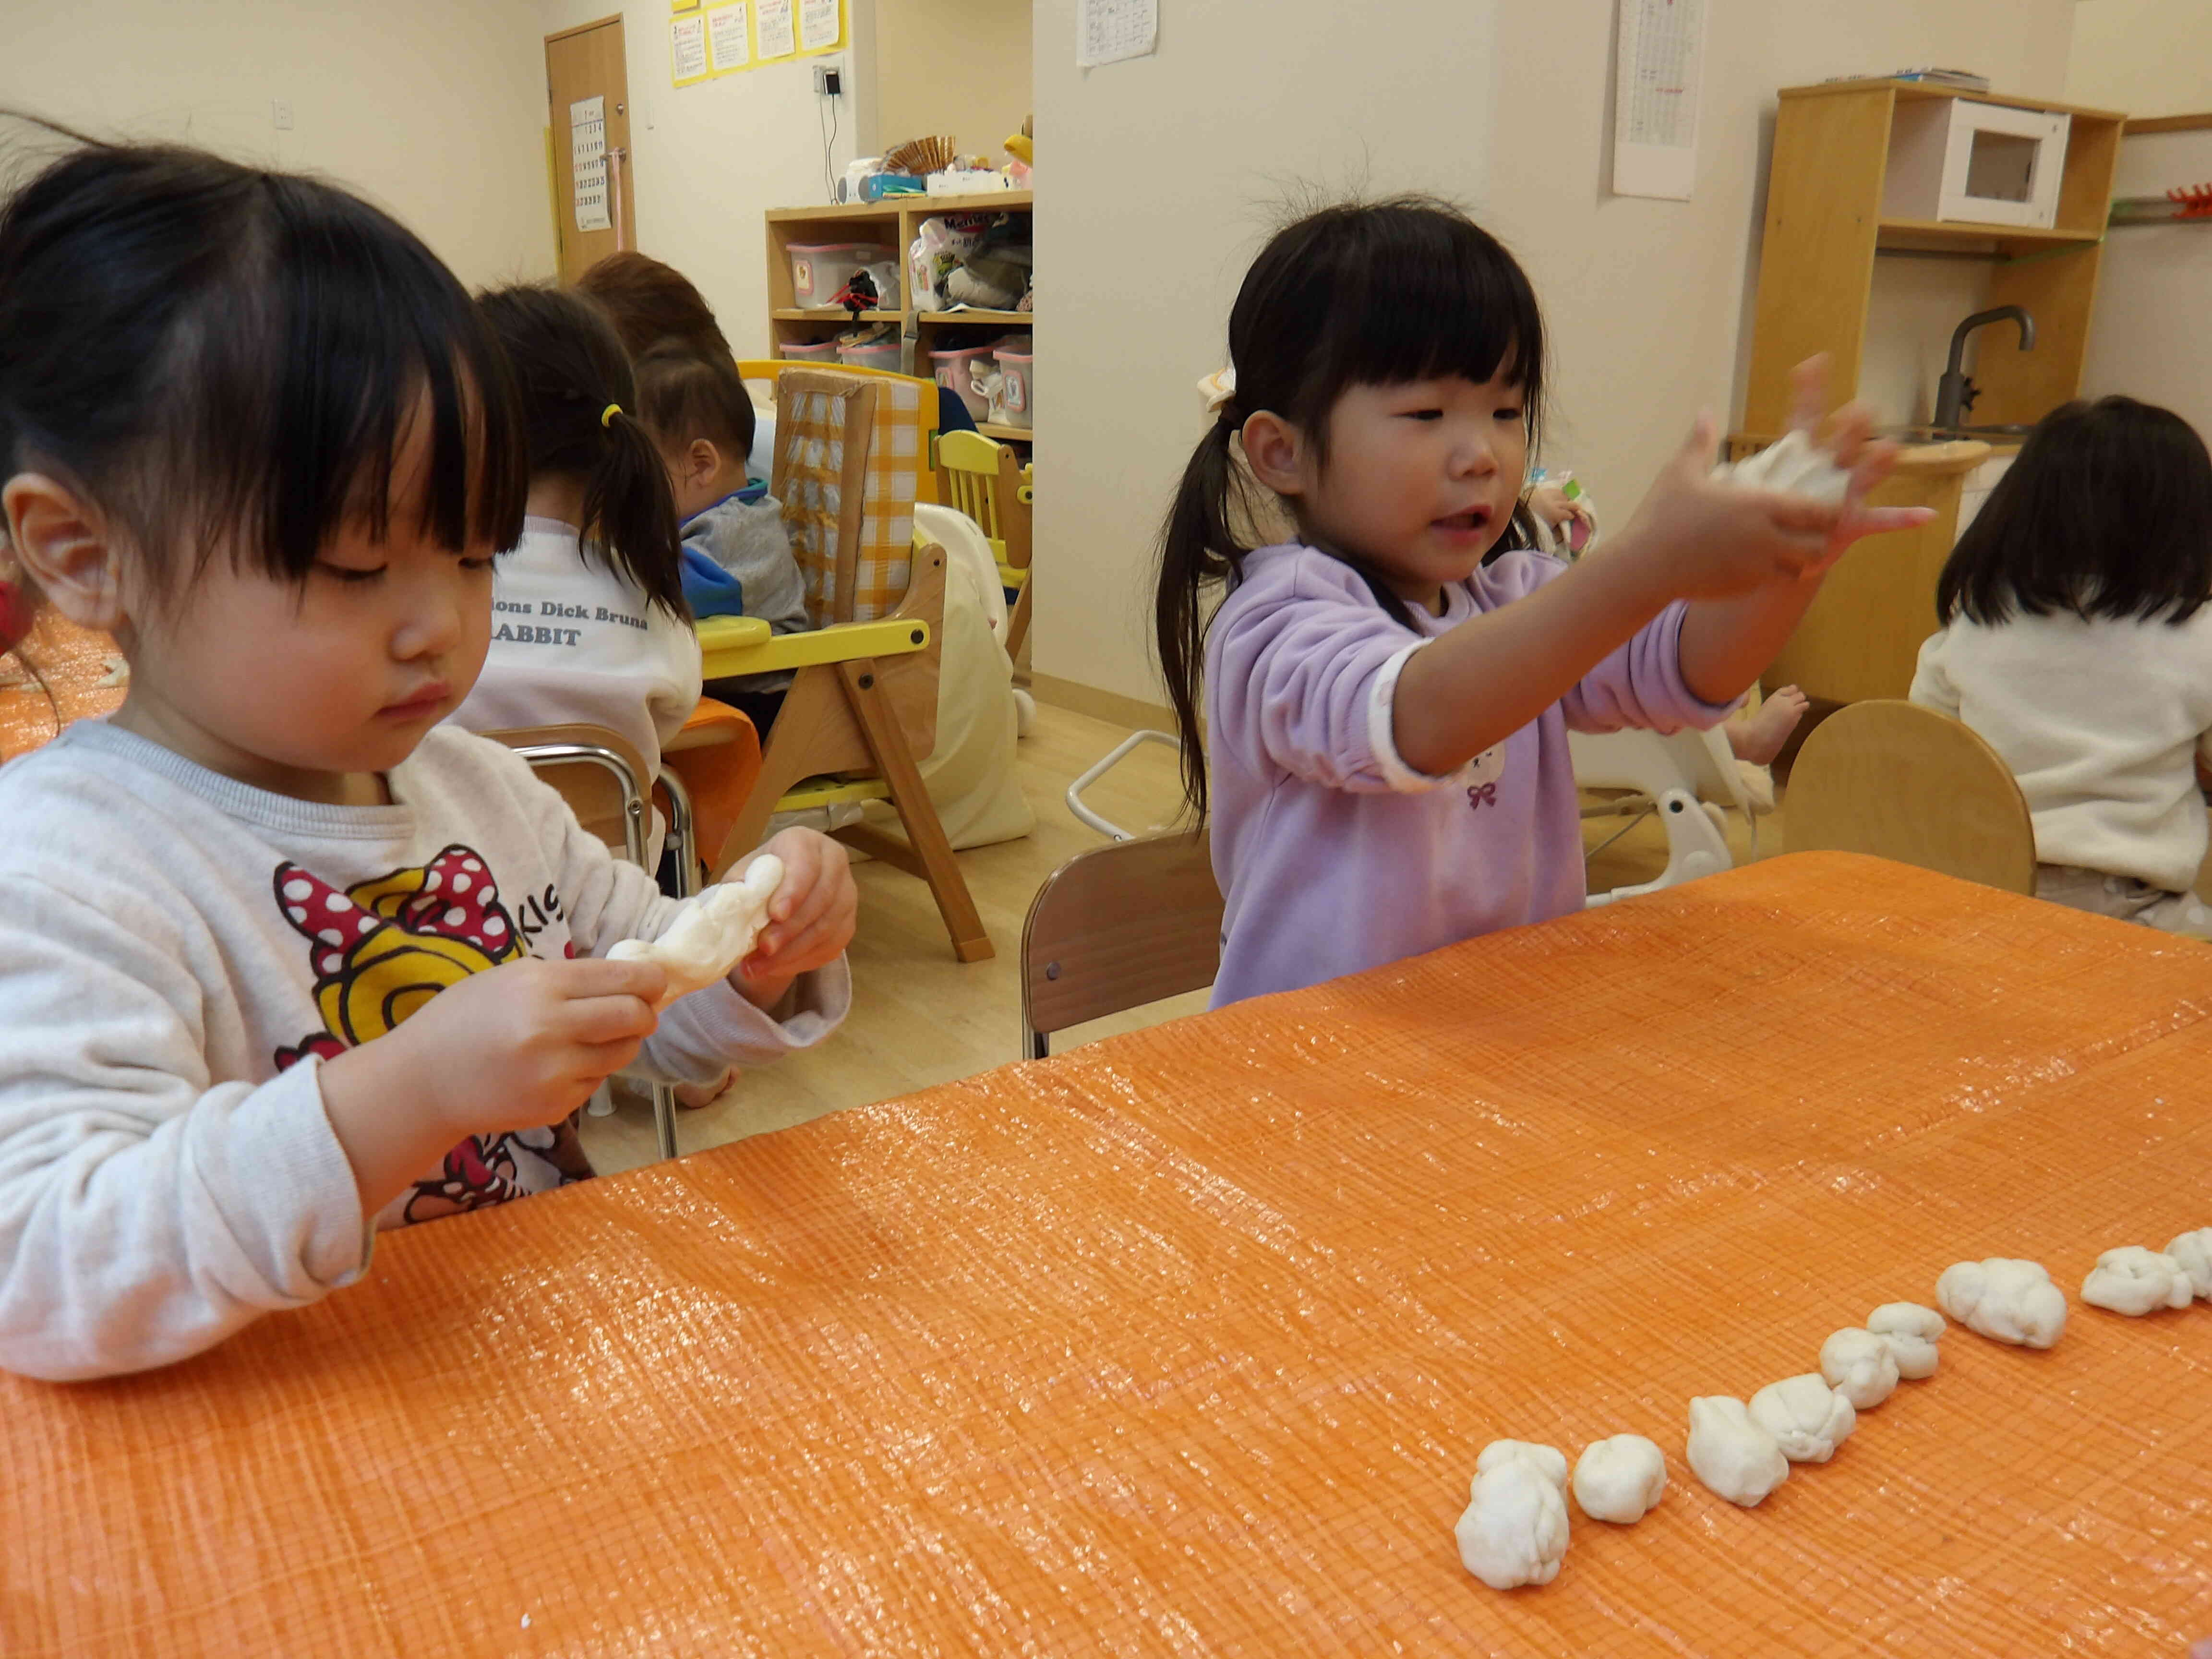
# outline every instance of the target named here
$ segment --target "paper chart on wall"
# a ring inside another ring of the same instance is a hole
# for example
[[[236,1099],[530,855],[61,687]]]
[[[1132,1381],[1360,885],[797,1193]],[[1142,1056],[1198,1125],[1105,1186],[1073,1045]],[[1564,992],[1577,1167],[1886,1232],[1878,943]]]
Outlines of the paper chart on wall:
[[[1690,198],[1694,179],[1708,0],[1618,0],[1619,32],[1616,74],[1613,193],[1682,200]]]
[[[1152,54],[1156,50],[1158,29],[1158,0],[1079,0],[1077,35],[1078,66],[1087,69]]]
[[[734,72],[750,66],[750,51],[748,33],[748,6],[744,0],[714,7],[707,11],[708,52],[713,73],[719,76]]]
[[[611,229],[607,190],[605,97],[596,96],[570,104],[572,185],[576,229],[581,234]]]
[[[842,0],[799,0],[797,30],[799,50],[805,54],[834,50],[840,43],[842,36]]]
[[[756,32],[757,59],[763,61],[788,57],[797,51],[793,0],[756,0]]]
[[[681,88],[705,79],[710,75],[706,21],[702,14],[694,12],[673,18],[671,26],[672,76],[673,86]]]

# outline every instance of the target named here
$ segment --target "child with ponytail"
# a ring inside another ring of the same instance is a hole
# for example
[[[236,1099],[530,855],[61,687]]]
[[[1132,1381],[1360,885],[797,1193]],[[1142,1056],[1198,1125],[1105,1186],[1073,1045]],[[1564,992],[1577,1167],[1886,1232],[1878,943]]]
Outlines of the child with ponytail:
[[[1512,522],[1538,423],[1544,367],[1543,324],[1528,279],[1507,251],[1454,208],[1423,198],[1321,210],[1278,233],[1245,277],[1229,323],[1235,390],[1189,463],[1164,530],[1156,609],[1157,644],[1184,741],[1186,789],[1200,814],[1212,803],[1212,858],[1227,904],[1216,1006],[1376,966],[1485,933],[1568,914],[1585,899],[1579,818],[1566,732],[1717,725],[1788,638],[1832,561],[1857,536],[1924,521],[1922,509],[1869,510],[1861,501],[1888,463],[1863,411],[1846,411],[1820,442],[1851,478],[1841,501],[1749,489],[1709,476],[1711,428],[1702,421],[1603,557],[1569,567],[1528,550],[1490,556]],[[1297,534],[1284,545],[1252,546],[1231,440],[1240,436],[1250,477],[1290,509]],[[1800,372],[1798,426],[1817,424],[1820,375],[1813,364]],[[1204,605],[1215,583],[1228,590],[1209,622]]]
[[[453,719],[474,731],[575,722],[604,726],[628,739],[656,771],[663,747],[689,717],[701,694],[701,652],[682,589],[679,526],[666,470],[650,434],[638,420],[633,371],[622,342],[598,307],[575,294],[521,285],[481,295],[477,308],[503,350],[519,386],[529,471],[522,538],[496,564],[492,639],[483,674]],[[657,864],[663,825],[655,813],[649,854]]]

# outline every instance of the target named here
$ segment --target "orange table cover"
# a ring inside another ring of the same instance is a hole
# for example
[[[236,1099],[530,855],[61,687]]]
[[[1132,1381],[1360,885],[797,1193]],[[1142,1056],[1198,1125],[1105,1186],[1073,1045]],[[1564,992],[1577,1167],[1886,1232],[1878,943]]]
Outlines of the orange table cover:
[[[1308,991],[1171,1024],[635,1173],[386,1237],[367,1282],[161,1374],[71,1388],[0,1381],[0,1651],[43,1654],[1657,1654],[1675,1656],[2175,1654],[2212,1631],[2212,1306],[2130,1321],[2079,1305],[2054,1351],[2016,1351],[1953,1328],[1934,1379],[1904,1384],[1826,1466],[1804,1466],[1753,1511],[1711,1497],[1682,1462],[1686,1401],[1812,1370],[1823,1337],[1893,1298],[1929,1301],[1945,1264],[1998,1253],[2039,1258],[2072,1293],[2100,1249],[2212,1223],[2212,956],[2201,946],[1865,859],[1789,858]],[[1569,1449],[1620,1431],[1650,1434],[1670,1456],[1664,1502],[1632,1529],[1583,1520],[1552,1586],[1500,1595],[1461,1570],[1451,1532],[1482,1443],[1508,1435]]]
[[[112,712],[125,699],[125,689],[100,685],[108,671],[106,659],[118,650],[108,635],[77,628],[49,606],[41,608],[31,635],[23,641],[21,654],[0,654],[0,762],[41,746],[72,720]],[[16,678],[25,662],[35,674],[36,680]]]

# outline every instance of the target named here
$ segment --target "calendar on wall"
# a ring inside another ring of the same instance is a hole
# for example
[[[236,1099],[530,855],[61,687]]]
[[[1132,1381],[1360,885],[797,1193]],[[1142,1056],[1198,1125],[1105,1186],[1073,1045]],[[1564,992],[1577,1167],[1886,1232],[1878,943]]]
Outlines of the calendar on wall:
[[[1086,69],[1150,55],[1156,50],[1158,27],[1157,0],[1079,0],[1077,21],[1079,67]]]
[[[1616,194],[1687,200],[1694,178],[1708,0],[1619,0],[1613,192]]]

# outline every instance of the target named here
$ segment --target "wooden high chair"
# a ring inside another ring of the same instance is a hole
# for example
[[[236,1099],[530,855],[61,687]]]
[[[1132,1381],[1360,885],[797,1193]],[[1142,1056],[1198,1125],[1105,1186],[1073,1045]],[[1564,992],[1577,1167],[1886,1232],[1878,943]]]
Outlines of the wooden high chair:
[[[1941,713],[1902,700],[1880,699],[1852,703],[1821,722],[1806,738],[1791,770],[1783,812],[1789,851],[1839,850],[1874,854],[2016,893],[2033,895],[2037,854],[2032,818],[2018,784],[2002,757],[1970,727]]]
[[[805,365],[743,364],[741,373],[775,372],[778,404],[774,486],[805,580],[812,630],[773,637],[759,618],[708,618],[698,626],[707,678],[790,670],[796,676],[763,747],[761,776],[715,861],[717,874],[759,841],[774,813],[863,799],[889,799],[907,831],[904,842],[864,823],[837,830],[838,839],[928,883],[959,961],[987,960],[994,952],[917,767],[934,749],[945,574],[943,549],[914,546],[912,511],[934,435],[936,386],[909,377]]]
[[[1032,468],[1018,465],[1012,447],[972,431],[942,433],[937,446],[937,465],[940,501],[975,520],[990,543],[1003,586],[1018,595],[1009,612],[1006,648],[1010,658],[1018,660],[1030,622],[1034,489]]]

